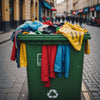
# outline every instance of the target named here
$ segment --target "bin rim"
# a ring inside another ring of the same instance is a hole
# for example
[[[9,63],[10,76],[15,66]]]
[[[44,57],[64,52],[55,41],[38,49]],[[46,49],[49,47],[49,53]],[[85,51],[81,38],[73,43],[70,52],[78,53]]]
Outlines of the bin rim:
[[[60,40],[58,41],[63,40],[63,41],[66,40],[64,41],[69,40],[61,34],[19,34],[17,37],[18,40],[27,40],[25,41],[29,40],[40,41],[38,40],[45,41],[43,40],[49,41],[51,41],[54,40],[52,41],[56,40],[54,41]],[[84,34],[84,40],[92,39],[91,38],[90,33],[86,32],[88,33]]]

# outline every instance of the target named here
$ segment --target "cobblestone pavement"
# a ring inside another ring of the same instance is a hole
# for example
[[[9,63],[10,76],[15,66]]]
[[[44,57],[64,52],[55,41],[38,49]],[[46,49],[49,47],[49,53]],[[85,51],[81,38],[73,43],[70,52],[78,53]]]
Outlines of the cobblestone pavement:
[[[83,80],[88,89],[90,95],[92,100],[100,100],[100,27],[96,26],[98,27],[94,26],[84,25],[83,26],[87,28],[91,35],[91,40],[89,41],[90,45],[90,49],[91,53],[90,55],[85,55],[84,58],[84,65],[83,76]]]
[[[12,42],[10,41],[7,42],[0,45],[0,100],[18,100],[19,94],[21,92],[26,76],[26,72],[25,68],[19,68],[21,69],[16,68],[16,63],[12,61],[10,61],[11,52],[12,46]]]

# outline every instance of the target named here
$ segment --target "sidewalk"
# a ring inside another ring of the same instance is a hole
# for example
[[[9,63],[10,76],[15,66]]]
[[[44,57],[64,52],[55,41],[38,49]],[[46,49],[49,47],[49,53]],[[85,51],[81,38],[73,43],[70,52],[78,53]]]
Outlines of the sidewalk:
[[[24,69],[19,69],[17,70],[16,72],[13,72],[14,70],[18,69],[16,68],[15,69],[13,68],[13,70],[12,70],[13,73],[18,73],[19,74],[19,77],[17,76],[19,79],[17,79],[17,82],[19,82],[19,84],[16,84],[16,82],[14,80],[16,80],[14,78],[17,78],[15,76],[13,76],[13,74],[10,74],[10,77],[12,77],[13,78],[13,81],[14,81],[13,84],[14,84],[14,87],[16,87],[16,88],[14,88],[11,90],[11,89],[8,89],[8,86],[3,87],[5,88],[4,90],[2,91],[2,89],[0,89],[0,100],[7,100],[7,98],[9,98],[8,100],[28,100],[28,87],[27,87],[27,79],[26,76],[24,77],[23,76],[26,74],[25,71],[23,71]],[[3,33],[3,34],[0,34],[0,44],[2,44],[2,43],[6,43],[6,41],[9,41],[10,40],[10,36],[11,36],[13,30],[11,32],[8,32],[8,33]],[[90,99],[89,93],[84,83],[82,82],[82,99],[81,100],[92,100]],[[21,75],[21,72],[18,73],[18,70],[22,70],[22,73],[24,73],[24,74]],[[6,99],[4,99],[5,94],[4,93],[8,94],[8,96],[6,97]],[[15,92],[15,94],[12,95],[11,93]],[[0,86],[0,88],[2,88],[3,85]],[[0,76],[0,80],[2,77]],[[23,77],[24,79],[21,79]],[[7,77],[5,81],[7,80]],[[11,84],[8,84],[8,85],[11,85]],[[20,76],[22,76],[21,78]],[[16,99],[14,99],[15,97]],[[9,70],[9,67],[8,70]],[[8,76],[9,76],[9,73]],[[1,80],[0,81],[1,82]],[[22,82],[20,83],[20,82]],[[16,90],[16,89],[18,89]],[[16,94],[16,93],[18,93]],[[14,66],[15,67],[15,66]],[[3,76],[4,76],[4,75]],[[15,82],[15,83],[14,82]],[[7,87],[7,88],[6,88]],[[20,88],[19,88],[20,87]],[[14,89],[15,89],[15,90]],[[18,98],[18,99],[17,99]]]
[[[10,37],[13,31],[13,29],[9,32],[0,34],[0,44],[1,44],[5,42],[10,40]]]

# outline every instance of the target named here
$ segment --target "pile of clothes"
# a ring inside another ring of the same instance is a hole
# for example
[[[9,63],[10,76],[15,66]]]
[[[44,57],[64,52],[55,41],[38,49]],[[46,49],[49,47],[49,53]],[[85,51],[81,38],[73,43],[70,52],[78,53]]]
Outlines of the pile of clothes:
[[[11,60],[14,61],[16,60],[18,69],[19,68],[22,67],[27,67],[27,60],[26,49],[26,45],[22,42],[20,42],[17,38],[18,35],[21,34],[34,34],[32,35],[41,34],[61,34],[67,38],[74,48],[75,50],[80,51],[81,51],[82,42],[83,40],[84,34],[88,32],[86,29],[82,28],[81,27],[77,25],[73,25],[67,22],[65,23],[57,23],[53,24],[52,22],[48,20],[48,21],[42,23],[38,21],[33,22],[29,21],[27,21],[16,29],[13,33],[11,37],[11,39],[13,42],[12,52],[11,56]],[[70,45],[42,45],[42,49],[41,66],[41,80],[44,84],[45,87],[50,87],[50,79],[52,78],[56,78],[56,73],[60,78],[62,77],[62,73],[64,73],[66,78],[70,77],[69,76],[70,62]],[[86,44],[86,48],[85,52],[86,54],[90,54],[90,52],[88,40],[87,40]]]

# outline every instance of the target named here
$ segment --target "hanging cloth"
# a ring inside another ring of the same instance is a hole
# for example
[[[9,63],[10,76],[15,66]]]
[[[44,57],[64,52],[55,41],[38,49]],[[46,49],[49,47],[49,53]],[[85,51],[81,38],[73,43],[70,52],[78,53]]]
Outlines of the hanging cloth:
[[[65,77],[68,78],[69,76],[70,62],[70,46],[68,45],[58,45],[56,56],[54,68],[54,71],[58,73],[56,74],[61,78],[62,77],[62,73],[65,73]]]
[[[20,67],[27,67],[27,61],[26,48],[26,44],[25,44],[21,42],[20,49]],[[27,32],[23,32],[23,34],[30,34]]]

